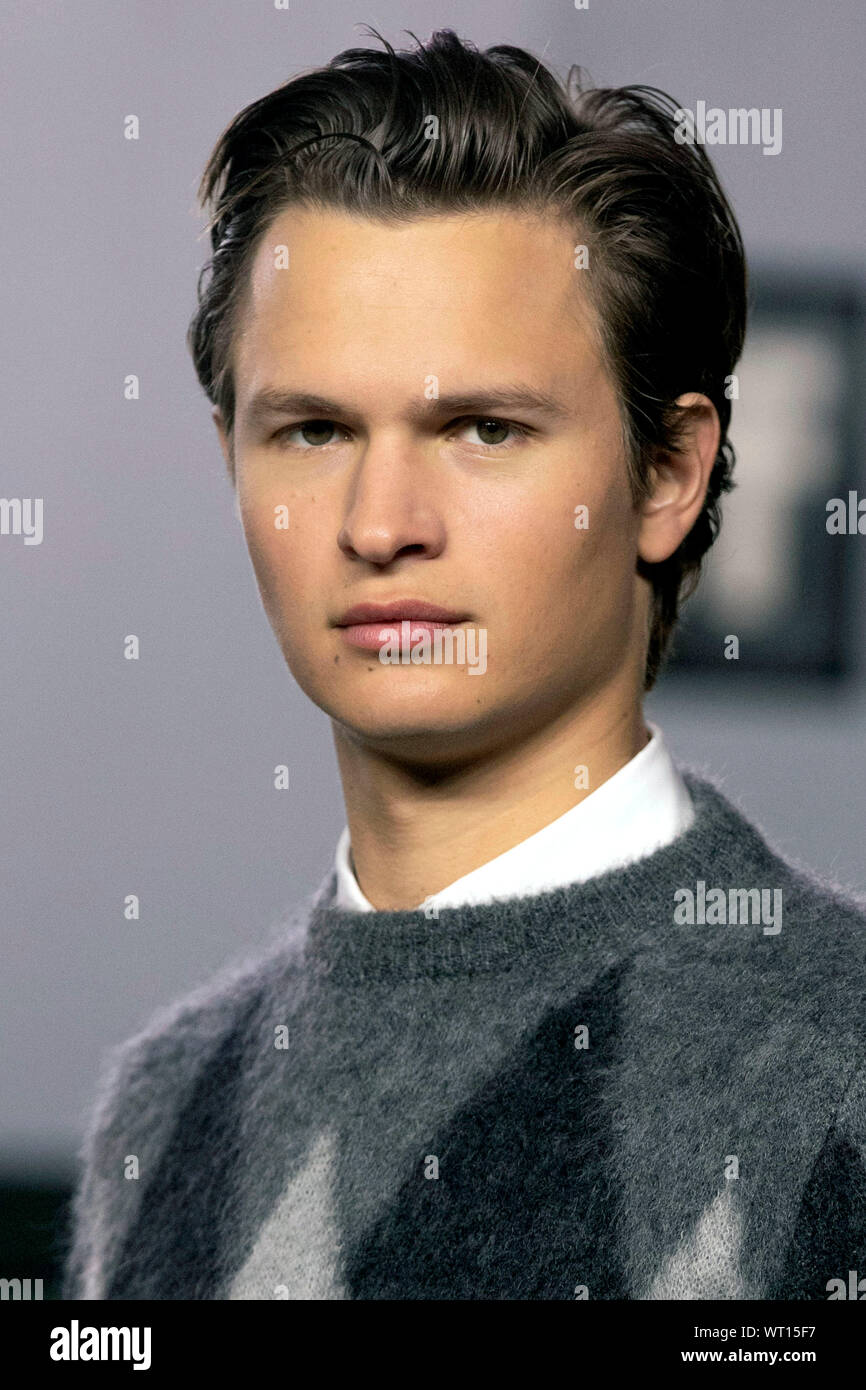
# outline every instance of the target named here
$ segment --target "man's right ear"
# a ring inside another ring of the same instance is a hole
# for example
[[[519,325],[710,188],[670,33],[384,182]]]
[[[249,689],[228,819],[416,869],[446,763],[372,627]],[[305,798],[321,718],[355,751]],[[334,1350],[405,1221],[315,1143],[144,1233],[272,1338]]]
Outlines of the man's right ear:
[[[233,439],[226,429],[219,406],[212,409],[212,417],[218,433],[221,448],[226,464],[229,477],[233,487],[235,486],[235,467],[234,462]]]

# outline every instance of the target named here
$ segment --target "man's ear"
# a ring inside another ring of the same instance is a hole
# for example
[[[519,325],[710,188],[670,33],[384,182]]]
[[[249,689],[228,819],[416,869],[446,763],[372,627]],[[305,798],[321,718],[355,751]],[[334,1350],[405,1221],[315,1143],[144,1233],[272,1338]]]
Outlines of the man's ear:
[[[638,535],[638,554],[646,563],[659,563],[671,556],[690,531],[702,510],[711,471],[717,455],[721,436],[721,428],[716,408],[707,396],[699,393],[687,393],[677,398],[676,405],[687,411],[682,427],[681,443],[677,451],[658,454],[651,468],[649,494],[640,507],[641,520]]]
[[[212,411],[212,417],[218,433],[221,448],[232,485],[235,486],[234,443],[232,435],[226,430],[220,407],[214,407]]]

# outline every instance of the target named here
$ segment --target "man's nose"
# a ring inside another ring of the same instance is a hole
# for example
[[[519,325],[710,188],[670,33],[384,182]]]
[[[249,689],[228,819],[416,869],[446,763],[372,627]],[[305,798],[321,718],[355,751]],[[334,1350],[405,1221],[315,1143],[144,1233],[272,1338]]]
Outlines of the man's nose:
[[[441,505],[437,505],[435,481],[419,447],[393,437],[370,440],[356,466],[347,500],[346,511],[337,542],[347,556],[381,566],[406,553],[417,553],[432,557],[440,552],[444,544],[444,528]]]

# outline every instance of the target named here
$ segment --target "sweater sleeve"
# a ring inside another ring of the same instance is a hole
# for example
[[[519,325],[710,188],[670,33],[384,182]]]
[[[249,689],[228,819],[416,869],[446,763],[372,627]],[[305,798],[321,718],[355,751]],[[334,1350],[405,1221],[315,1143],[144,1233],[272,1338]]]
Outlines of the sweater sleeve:
[[[70,1209],[63,1259],[62,1297],[66,1299],[99,1300],[108,1298],[130,1233],[139,1215],[143,1193],[158,1171],[160,1159],[169,1144],[185,1104],[211,1060],[234,1030],[237,1020],[255,1009],[263,984],[275,980],[282,999],[303,942],[304,915],[302,910],[284,924],[276,941],[266,950],[256,947],[229,962],[202,985],[156,1012],[142,1031],[105,1053],[79,1156],[80,1174]]]
[[[866,1061],[855,1070],[806,1183],[779,1285],[770,1296],[782,1299],[866,1299]]]
[[[146,1085],[147,1067],[143,1049],[127,1043],[110,1051],[104,1059],[79,1158],[82,1169],[72,1203],[62,1291],[64,1299],[104,1299],[112,1264],[124,1232],[132,1221],[138,1197],[138,1182],[133,1178],[125,1178],[124,1171],[134,1172],[138,1137],[130,1119]]]
[[[185,1093],[192,1084],[212,1040],[213,1025],[202,1014],[153,1027],[105,1053],[80,1154],[80,1178],[71,1206],[64,1260],[63,1299],[105,1300],[127,1236],[137,1216],[143,1190],[169,1138]]]

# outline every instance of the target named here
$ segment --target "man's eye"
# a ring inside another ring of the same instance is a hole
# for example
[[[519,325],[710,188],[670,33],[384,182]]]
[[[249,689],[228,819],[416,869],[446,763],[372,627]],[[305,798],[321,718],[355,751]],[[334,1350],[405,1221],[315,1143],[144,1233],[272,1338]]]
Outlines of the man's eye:
[[[317,419],[302,422],[297,425],[283,427],[274,436],[277,441],[289,444],[293,443],[289,436],[297,434],[301,435],[305,443],[313,448],[329,444],[338,427],[333,421],[322,419]],[[303,448],[303,444],[297,446]]]
[[[486,447],[493,448],[510,447],[517,439],[526,437],[528,433],[527,429],[506,420],[502,420],[497,417],[473,417],[467,424],[461,427],[477,431],[481,444]],[[502,436],[513,436],[510,440]]]

